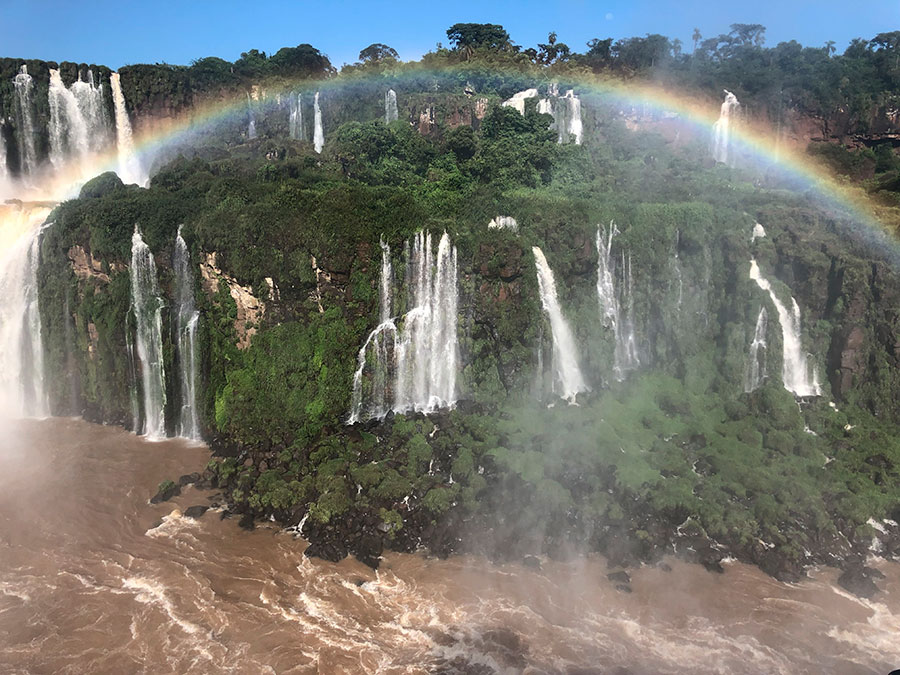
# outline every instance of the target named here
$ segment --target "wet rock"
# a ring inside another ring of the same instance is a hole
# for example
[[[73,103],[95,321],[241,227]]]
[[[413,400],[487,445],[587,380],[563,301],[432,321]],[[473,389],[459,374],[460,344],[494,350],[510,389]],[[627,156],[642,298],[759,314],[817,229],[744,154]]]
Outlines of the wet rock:
[[[180,495],[180,487],[171,481],[166,481],[160,485],[158,491],[150,500],[150,504],[158,504],[167,501],[173,497]]]
[[[611,581],[620,583],[621,584],[629,584],[631,581],[630,575],[624,570],[620,570],[607,574],[607,578]]]
[[[378,568],[383,550],[383,542],[381,537],[373,535],[364,535],[357,542],[355,553],[355,557],[361,562],[374,569]]]
[[[201,480],[201,475],[196,472],[188,474],[185,474],[179,477],[178,482],[178,487],[184,487],[191,484],[194,484]]]
[[[522,563],[524,567],[535,570],[541,570],[541,565],[540,560],[536,557],[532,555],[528,555],[523,558]]]
[[[883,578],[884,575],[877,570],[867,567],[861,563],[852,564],[838,577],[838,583],[841,587],[859,597],[870,599],[880,591],[873,579],[879,578]]]
[[[663,562],[659,563],[658,568],[664,572],[668,572],[666,573],[672,572],[672,568],[668,563]]]
[[[632,593],[632,589],[629,584],[620,583],[615,585],[615,587],[618,591],[626,593]]]
[[[238,523],[239,527],[245,530],[249,531],[255,529],[255,522],[252,514],[247,513],[242,515]]]
[[[325,541],[326,542],[315,542],[310,544],[304,552],[304,556],[320,558],[332,562],[339,562],[344,559],[347,555],[346,549],[334,543]]]
[[[187,508],[184,512],[184,516],[189,518],[196,519],[201,518],[210,507],[203,505],[195,505]]]

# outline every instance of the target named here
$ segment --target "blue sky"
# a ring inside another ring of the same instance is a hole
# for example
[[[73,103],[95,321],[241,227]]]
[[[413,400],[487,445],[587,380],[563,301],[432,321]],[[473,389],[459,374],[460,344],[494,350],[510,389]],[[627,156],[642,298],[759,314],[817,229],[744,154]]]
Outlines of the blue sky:
[[[622,37],[658,33],[681,39],[689,51],[694,26],[706,37],[726,32],[731,23],[760,23],[767,26],[767,46],[795,38],[805,45],[819,46],[832,39],[841,52],[853,37],[872,37],[877,33],[900,29],[900,0],[867,0],[861,3],[844,0],[753,0],[738,2],[623,0],[574,0],[450,2],[317,1],[243,2],[160,1],[149,3],[101,0],[72,1],[0,0],[0,56],[105,64],[114,68],[127,64],[163,62],[185,65],[198,58],[215,55],[232,61],[252,47],[273,54],[278,48],[308,42],[327,54],[336,66],[355,61],[359,50],[375,41],[392,45],[404,60],[417,58],[443,40],[446,45],[446,28],[457,22],[487,22],[503,24],[517,44],[528,47],[544,41],[551,29],[575,51],[584,51],[586,42],[595,37]]]

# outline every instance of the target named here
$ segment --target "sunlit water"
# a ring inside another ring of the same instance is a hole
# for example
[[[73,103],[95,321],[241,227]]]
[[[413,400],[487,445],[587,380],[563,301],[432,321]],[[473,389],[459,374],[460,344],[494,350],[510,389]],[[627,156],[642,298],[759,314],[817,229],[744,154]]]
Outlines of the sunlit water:
[[[208,460],[208,449],[179,440],[149,443],[123,431],[72,420],[22,421],[6,428],[0,456],[0,671],[18,673],[213,673],[607,673],[621,667],[632,673],[884,673],[900,665],[900,565],[879,562],[885,591],[872,602],[855,599],[835,586],[835,570],[816,571],[811,579],[795,585],[781,584],[753,568],[731,563],[722,576],[673,560],[671,573],[652,567],[632,571],[632,594],[617,591],[602,558],[566,563],[544,561],[541,571],[465,557],[445,561],[390,553],[377,573],[350,559],[338,564],[303,558],[304,541],[269,525],[248,533],[214,510],[195,521],[180,515],[190,504],[208,504],[216,493],[187,488],[172,502],[152,506],[147,502],[161,480],[199,469]]]

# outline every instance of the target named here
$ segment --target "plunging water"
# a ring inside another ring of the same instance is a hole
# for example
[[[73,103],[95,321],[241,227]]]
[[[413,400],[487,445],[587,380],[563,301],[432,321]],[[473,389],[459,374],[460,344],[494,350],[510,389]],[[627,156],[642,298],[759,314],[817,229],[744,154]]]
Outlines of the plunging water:
[[[0,416],[46,416],[50,412],[44,385],[43,349],[37,291],[37,271],[39,260],[39,239],[41,226],[49,213],[49,208],[24,205],[0,205],[0,296],[3,300],[0,304]]]
[[[10,174],[8,168],[8,163],[6,143],[3,133],[3,127],[2,120],[0,120],[0,200],[5,196],[6,189],[9,182]]]
[[[538,97],[538,90],[534,88],[530,88],[516,93],[510,98],[502,102],[501,106],[511,107],[518,111],[521,115],[525,115],[525,103],[528,99]]]
[[[177,431],[179,436],[193,440],[201,440],[196,397],[197,381],[197,348],[196,339],[199,313],[196,309],[189,253],[179,227],[176,239],[173,263],[176,279],[176,299],[177,305],[176,324],[180,382],[181,402]]]
[[[567,142],[571,139],[576,145],[581,145],[583,138],[583,128],[580,99],[575,94],[570,88],[562,99],[566,107],[566,123],[564,127],[560,129],[560,135],[559,142],[563,143]]]
[[[398,120],[399,116],[396,92],[392,89],[388,89],[385,95],[385,122],[389,124],[394,121]]]
[[[446,232],[440,239],[437,252],[433,254],[431,235],[419,231],[407,249],[406,283],[408,298],[406,315],[392,320],[393,294],[393,274],[389,246],[382,241],[382,262],[379,289],[379,323],[369,335],[359,352],[354,376],[351,409],[347,422],[351,424],[363,420],[383,417],[390,410],[397,412],[419,411],[430,412],[453,406],[456,401],[456,379],[458,366],[457,325],[458,298],[457,275],[457,253]]]
[[[135,344],[140,363],[143,410],[143,419],[136,431],[152,439],[165,438],[165,409],[166,397],[162,339],[162,314],[163,302],[157,278],[157,272],[153,254],[143,240],[140,232],[136,227],[132,239],[132,253],[130,273],[131,280],[132,306],[135,322]]]
[[[289,130],[290,139],[298,140],[304,140],[302,113],[302,94],[290,95]]]
[[[255,115],[253,107],[253,103],[249,93],[247,93],[248,124],[247,135],[248,139],[252,140],[257,138],[256,123]]]
[[[95,83],[93,72],[89,69],[85,74],[79,73],[78,79],[71,85],[71,91],[77,103],[79,112],[84,122],[88,134],[87,145],[89,151],[95,153],[104,149],[108,143],[109,130],[110,124],[104,101],[102,84]]]
[[[588,389],[579,367],[577,349],[573,333],[563,314],[558,298],[554,275],[541,249],[536,246],[532,248],[535,259],[541,304],[549,320],[552,333],[552,365],[554,377],[554,391],[573,404],[578,393],[584,392]]]
[[[807,353],[803,350],[800,320],[800,310],[795,299],[791,297],[791,306],[789,310],[775,293],[770,282],[762,275],[756,261],[750,260],[750,279],[754,280],[759,287],[767,292],[772,303],[775,307],[782,331],[783,343],[783,354],[782,377],[785,388],[800,397],[821,395],[821,389],[814,367],[808,363]]]
[[[57,69],[50,69],[49,103],[50,115],[49,135],[50,139],[50,160],[58,171],[64,168],[66,162],[69,158],[80,159],[86,158],[90,150],[90,139],[87,121],[82,113],[75,95],[70,89],[66,88]]]
[[[322,122],[322,115],[319,100],[319,92],[316,92],[314,98],[314,136],[313,138],[314,148],[317,153],[321,153],[324,143],[324,134]]]
[[[114,106],[118,159],[118,175],[125,184],[136,183],[143,186],[147,181],[147,177],[144,173],[140,160],[135,152],[132,129],[126,106],[126,100],[121,88],[120,76],[116,71],[110,74],[111,87]]]
[[[724,89],[725,98],[720,109],[720,115],[713,127],[712,152],[713,158],[718,162],[730,165],[734,165],[734,155],[731,143],[731,133],[737,111],[740,105],[734,94]]]
[[[617,284],[616,271],[612,256],[613,239],[619,232],[614,222],[610,222],[609,228],[598,227],[596,238],[596,246],[598,254],[598,265],[596,289],[603,324],[613,331],[614,343],[614,354],[613,373],[615,378],[620,381],[624,380],[628,372],[637,368],[640,364],[633,314],[633,304],[630,256],[627,260],[623,251],[622,255],[621,270]],[[621,291],[617,292],[617,285],[621,287]]]
[[[768,317],[766,309],[761,307],[758,315],[753,338],[750,345],[746,370],[744,390],[747,394],[754,391],[760,387],[766,375],[766,336]]]
[[[428,412],[452,406],[456,400],[458,290],[457,285],[457,252],[446,232],[441,237],[436,254],[432,253],[431,233],[420,232],[415,235],[407,263],[407,285],[410,309],[404,317],[395,352],[397,371],[393,410],[398,413],[413,410]]]
[[[37,168],[37,156],[35,142],[34,109],[33,100],[33,78],[28,74],[26,65],[22,65],[19,72],[13,80],[16,95],[15,102],[15,113],[17,129],[17,138],[20,162],[20,172],[24,177],[33,174]]]

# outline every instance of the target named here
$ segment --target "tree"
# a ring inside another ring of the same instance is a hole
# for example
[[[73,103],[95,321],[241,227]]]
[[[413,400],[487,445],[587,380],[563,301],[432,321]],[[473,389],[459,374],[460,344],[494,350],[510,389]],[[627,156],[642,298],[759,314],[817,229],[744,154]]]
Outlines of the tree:
[[[649,34],[645,37],[635,37],[617,41],[613,46],[612,53],[619,67],[632,72],[636,72],[654,67],[671,58],[672,46],[667,37],[657,34]]]
[[[538,44],[539,51],[533,57],[536,62],[543,65],[548,65],[558,62],[564,62],[569,59],[571,52],[570,48],[564,43],[557,43],[557,34],[551,31],[548,36],[548,44]]]
[[[692,36],[693,44],[694,44],[693,51],[696,52],[699,41],[703,38],[698,28],[694,28]]]
[[[315,48],[305,43],[293,48],[282,48],[270,58],[270,62],[274,69],[282,74],[289,75],[300,75],[304,77],[313,77],[329,75],[335,71],[328,58]]]
[[[358,57],[360,61],[366,63],[379,62],[386,59],[399,60],[398,52],[390,46],[380,43],[374,43],[361,50]]]
[[[758,47],[762,46],[765,40],[765,35],[766,27],[760,24],[731,24],[729,36],[733,38],[738,46],[751,45]]]
[[[476,49],[486,49],[498,51],[511,49],[512,45],[508,33],[501,25],[495,24],[465,23],[456,23],[447,30],[447,35],[455,50],[463,52],[468,60],[473,54]]]
[[[597,72],[609,66],[611,62],[611,51],[613,42],[613,38],[607,38],[602,40],[598,38],[594,38],[587,43],[589,50],[584,56],[584,60],[591,69]]]
[[[252,49],[247,52],[243,52],[240,57],[234,64],[234,68],[236,73],[242,76],[249,77],[257,77],[266,73],[269,67],[268,59],[265,52],[261,52],[255,49]]]

